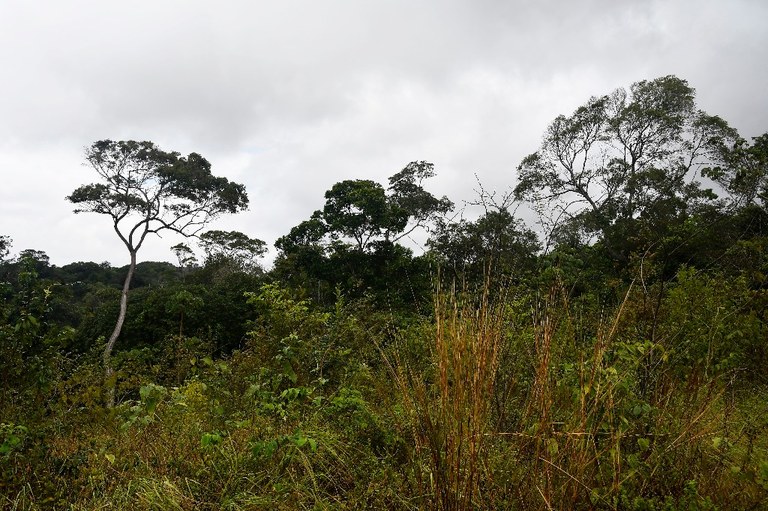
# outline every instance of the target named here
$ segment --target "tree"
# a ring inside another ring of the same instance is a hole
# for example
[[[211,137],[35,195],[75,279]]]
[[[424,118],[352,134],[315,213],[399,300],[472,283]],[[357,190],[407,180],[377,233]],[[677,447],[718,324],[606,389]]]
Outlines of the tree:
[[[325,195],[326,201],[322,216],[327,226],[327,231],[336,239],[345,237],[353,239],[357,249],[362,252],[367,249],[372,239],[382,235],[387,236],[391,228],[395,227],[394,218],[390,218],[390,213],[384,188],[379,184],[370,180],[346,180],[335,184]]]
[[[91,212],[110,216],[114,230],[129,252],[130,262],[121,293],[120,310],[114,329],[108,340],[103,353],[103,360],[107,381],[112,374],[111,353],[125,321],[128,294],[136,266],[137,254],[149,234],[158,234],[164,231],[173,232],[186,236],[196,235],[209,221],[224,213],[234,213],[247,209],[248,201],[244,186],[212,175],[210,163],[195,152],[183,158],[178,152],[165,152],[151,142],[101,140],[87,148],[85,154],[86,164],[91,166],[99,176],[101,182],[80,186],[67,199],[77,206],[74,213]],[[114,387],[111,388],[108,405],[114,405]]]
[[[10,237],[6,235],[0,235],[0,263],[3,262],[8,255],[10,251],[12,245],[12,241]]]
[[[526,157],[518,167],[519,181],[514,191],[516,198],[533,202],[542,210],[554,211],[559,219],[560,233],[575,239],[589,239],[610,229],[641,219],[657,226],[700,203],[714,198],[712,191],[703,189],[697,180],[698,170],[712,165],[739,135],[721,119],[696,109],[694,89],[685,81],[672,75],[649,81],[641,81],[632,85],[629,94],[621,88],[609,95],[592,98],[570,116],[559,115],[547,129],[541,149]]]
[[[180,268],[184,269],[189,267],[197,263],[197,259],[190,247],[185,243],[179,243],[171,247],[171,251],[173,252],[177,259]]]
[[[33,249],[24,249],[18,253],[18,262],[25,261],[34,266],[35,270],[38,274],[46,274],[48,269],[50,268],[50,258],[44,251]]]
[[[401,277],[415,261],[411,251],[396,243],[419,228],[426,228],[430,222],[452,209],[453,205],[447,197],[438,198],[423,188],[422,181],[434,176],[434,165],[423,160],[410,163],[389,179],[387,188],[371,180],[348,180],[337,183],[325,193],[324,209],[315,211],[310,218],[291,229],[290,233],[278,239],[274,245],[281,251],[275,262],[275,273],[317,296],[328,295],[338,286],[347,292],[364,293],[368,291],[390,293],[399,284],[392,277],[398,270]]]
[[[173,252],[177,259],[183,282],[184,281],[189,270],[197,263],[197,259],[190,247],[185,243],[179,243],[173,246],[169,249]]]
[[[460,281],[482,285],[489,281],[495,283],[511,278],[520,279],[521,275],[532,268],[535,260],[535,255],[539,248],[535,233],[528,229],[505,208],[487,210],[485,214],[475,221],[439,222],[435,232],[428,242],[431,249],[441,257],[444,267],[453,273],[453,278]]]
[[[284,251],[307,245],[319,245],[327,235],[333,241],[344,243],[351,239],[353,248],[360,252],[369,251],[378,242],[393,243],[407,236],[417,229],[426,226],[428,221],[451,210],[454,204],[446,197],[438,198],[422,188],[423,180],[434,176],[434,164],[422,161],[410,162],[402,171],[389,178],[389,187],[385,190],[382,185],[370,180],[347,180],[337,183],[325,193],[326,202],[322,211],[316,211],[310,219],[293,228],[290,234],[279,239],[275,246]]]
[[[260,239],[252,238],[238,231],[211,230],[204,233],[199,236],[201,247],[206,254],[206,263],[226,261],[239,271],[246,271],[258,267],[256,260],[261,257],[267,252],[266,243]]]
[[[313,213],[309,219],[292,228],[288,234],[278,239],[275,244],[276,248],[285,253],[293,252],[302,247],[316,246],[320,246],[322,241],[328,232],[328,227],[324,221],[323,216],[323,212],[318,210]]]
[[[722,155],[721,165],[705,169],[705,175],[711,178],[723,187],[730,196],[733,206],[740,208],[756,205],[768,206],[768,132],[758,137],[754,137],[751,145],[745,140],[740,138],[730,147],[726,147]]]

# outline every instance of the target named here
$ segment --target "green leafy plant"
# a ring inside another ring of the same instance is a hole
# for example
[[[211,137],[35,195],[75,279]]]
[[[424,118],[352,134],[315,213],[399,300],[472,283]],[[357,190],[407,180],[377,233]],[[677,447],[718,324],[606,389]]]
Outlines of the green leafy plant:
[[[25,441],[29,434],[28,428],[20,424],[6,423],[0,423],[0,456],[7,458],[23,449]]]

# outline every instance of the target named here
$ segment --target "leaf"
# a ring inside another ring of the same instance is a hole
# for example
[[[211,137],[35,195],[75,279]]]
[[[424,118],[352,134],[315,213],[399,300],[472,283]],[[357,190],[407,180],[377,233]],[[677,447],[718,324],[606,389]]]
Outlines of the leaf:
[[[208,447],[215,446],[221,443],[222,439],[221,435],[217,433],[204,433],[201,437],[201,447]]]
[[[296,383],[298,378],[296,373],[291,365],[289,361],[284,359],[283,362],[283,375],[287,377],[294,384]]]
[[[256,442],[253,447],[252,451],[255,457],[271,457],[277,450],[279,446],[278,441],[274,439],[268,441],[262,442]]]
[[[558,453],[559,449],[559,447],[556,439],[554,438],[549,438],[547,441],[547,450],[550,456],[554,456]]]
[[[114,464],[116,459],[115,454],[105,453],[105,457],[110,464]]]

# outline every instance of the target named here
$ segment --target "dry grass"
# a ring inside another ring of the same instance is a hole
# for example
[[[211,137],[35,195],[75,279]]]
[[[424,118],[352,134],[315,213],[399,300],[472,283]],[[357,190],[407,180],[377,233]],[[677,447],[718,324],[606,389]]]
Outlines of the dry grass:
[[[434,381],[426,381],[425,376],[400,363],[390,364],[398,387],[402,394],[405,407],[413,421],[411,425],[418,459],[425,462],[423,469],[417,469],[417,479],[430,508],[443,511],[489,508],[489,495],[484,493],[491,480],[487,468],[489,437],[493,433],[492,418],[492,400],[502,345],[503,324],[501,310],[491,304],[487,287],[478,303],[472,303],[455,293],[437,293],[435,300],[435,335],[430,357],[434,372]]]

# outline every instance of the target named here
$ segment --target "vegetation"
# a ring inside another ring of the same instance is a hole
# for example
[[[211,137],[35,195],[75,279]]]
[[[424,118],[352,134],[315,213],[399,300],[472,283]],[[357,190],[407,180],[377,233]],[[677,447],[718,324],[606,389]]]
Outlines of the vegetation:
[[[266,244],[243,233],[192,230],[188,243],[171,247],[179,265],[134,260],[143,238],[173,220],[138,219],[124,239],[133,259],[126,269],[82,261],[57,268],[41,250],[14,252],[10,236],[0,236],[0,448],[0,507],[11,509],[373,509],[650,510],[667,511],[763,509],[768,501],[768,171],[765,135],[746,142],[722,120],[698,111],[693,89],[677,77],[665,77],[591,100],[569,117],[559,116],[546,132],[542,148],[522,162],[517,188],[500,198],[481,189],[478,219],[450,219],[451,201],[433,196],[422,184],[435,173],[429,162],[411,162],[385,186],[366,179],[340,182],[325,194],[325,206],[278,241],[279,256],[271,270],[258,265]],[[187,158],[164,152],[170,163],[152,169],[184,179],[166,183],[181,202],[170,214],[188,213],[189,202],[210,200],[230,184],[237,189],[211,214],[243,208],[245,190],[210,175],[207,161],[198,175]],[[69,198],[118,221],[126,208],[149,202],[90,184]],[[429,225],[429,251],[419,256],[397,243],[408,232]],[[526,200],[549,228],[541,239],[512,211]],[[151,143],[107,142],[96,143],[127,156],[159,150]],[[108,359],[103,358],[119,316],[125,320]],[[115,371],[105,383],[105,365]]]

